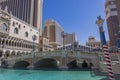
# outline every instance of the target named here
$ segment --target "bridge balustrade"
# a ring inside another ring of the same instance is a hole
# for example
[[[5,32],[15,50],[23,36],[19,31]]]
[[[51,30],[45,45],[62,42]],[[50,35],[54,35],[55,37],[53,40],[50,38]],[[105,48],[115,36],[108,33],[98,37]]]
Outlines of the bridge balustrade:
[[[33,55],[32,51],[31,54],[23,54],[15,56],[9,57],[5,60],[13,60],[20,59],[21,60],[27,58],[34,58],[38,57],[47,58],[51,58],[56,56],[65,57],[74,57],[79,58],[90,55],[90,53],[83,53],[79,51],[52,51],[48,52],[37,52],[33,53],[36,55]],[[91,52],[91,54],[92,54],[92,53]]]

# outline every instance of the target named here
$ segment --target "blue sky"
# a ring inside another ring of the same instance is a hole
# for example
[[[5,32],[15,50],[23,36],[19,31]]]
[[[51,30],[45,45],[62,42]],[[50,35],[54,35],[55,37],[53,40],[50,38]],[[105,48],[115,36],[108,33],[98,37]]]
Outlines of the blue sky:
[[[104,18],[105,20],[104,5],[104,1],[106,0],[44,0],[43,5],[43,22],[44,24],[44,20],[49,19],[53,19],[55,20],[63,27],[64,31],[69,33],[76,32],[78,41],[81,43],[79,44],[85,44],[88,39],[89,36],[95,36],[96,40],[99,40],[99,31],[97,25],[95,23],[96,19],[97,21],[97,16],[101,15],[103,19]],[[108,35],[106,22],[104,22],[104,28],[107,41],[108,39]]]

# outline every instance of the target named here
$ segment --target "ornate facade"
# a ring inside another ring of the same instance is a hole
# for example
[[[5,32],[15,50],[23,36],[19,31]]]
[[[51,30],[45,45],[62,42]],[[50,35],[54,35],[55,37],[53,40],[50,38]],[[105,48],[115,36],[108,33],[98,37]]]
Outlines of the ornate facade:
[[[10,13],[19,19],[20,19],[24,21],[29,24],[30,24],[35,27],[39,30],[40,30],[40,35],[42,35],[42,12],[43,0],[0,0],[0,6],[3,11],[7,6],[8,10],[8,13]]]
[[[0,57],[7,57],[11,55],[18,55],[22,54],[29,53],[34,50],[32,49],[35,48],[37,50],[39,38],[39,31],[36,29],[38,28],[36,28],[13,16],[7,12],[7,9],[3,10],[0,9]],[[36,36],[36,40],[34,42],[33,38],[34,34]]]

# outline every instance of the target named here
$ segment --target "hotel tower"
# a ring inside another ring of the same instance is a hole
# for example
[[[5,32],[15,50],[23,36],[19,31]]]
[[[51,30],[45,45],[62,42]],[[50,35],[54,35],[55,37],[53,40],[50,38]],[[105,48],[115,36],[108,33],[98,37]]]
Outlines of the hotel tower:
[[[8,12],[14,16],[28,23],[29,24],[30,24],[35,27],[40,31],[40,35],[42,35],[42,8],[43,0],[0,0],[0,7],[2,10],[7,9],[8,9]]]
[[[116,47],[117,45],[117,41],[120,37],[120,0],[105,0],[105,10],[106,18],[108,29],[109,36],[110,42],[110,46],[112,47]]]

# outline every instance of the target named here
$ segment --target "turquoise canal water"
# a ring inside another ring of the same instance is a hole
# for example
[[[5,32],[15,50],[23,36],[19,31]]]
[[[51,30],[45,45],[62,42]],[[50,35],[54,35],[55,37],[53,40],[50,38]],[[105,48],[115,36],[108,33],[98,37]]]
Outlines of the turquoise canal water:
[[[97,76],[92,77],[89,71],[49,71],[35,70],[12,70],[4,69],[0,69],[0,80],[100,80],[106,77],[102,76],[103,77]]]

